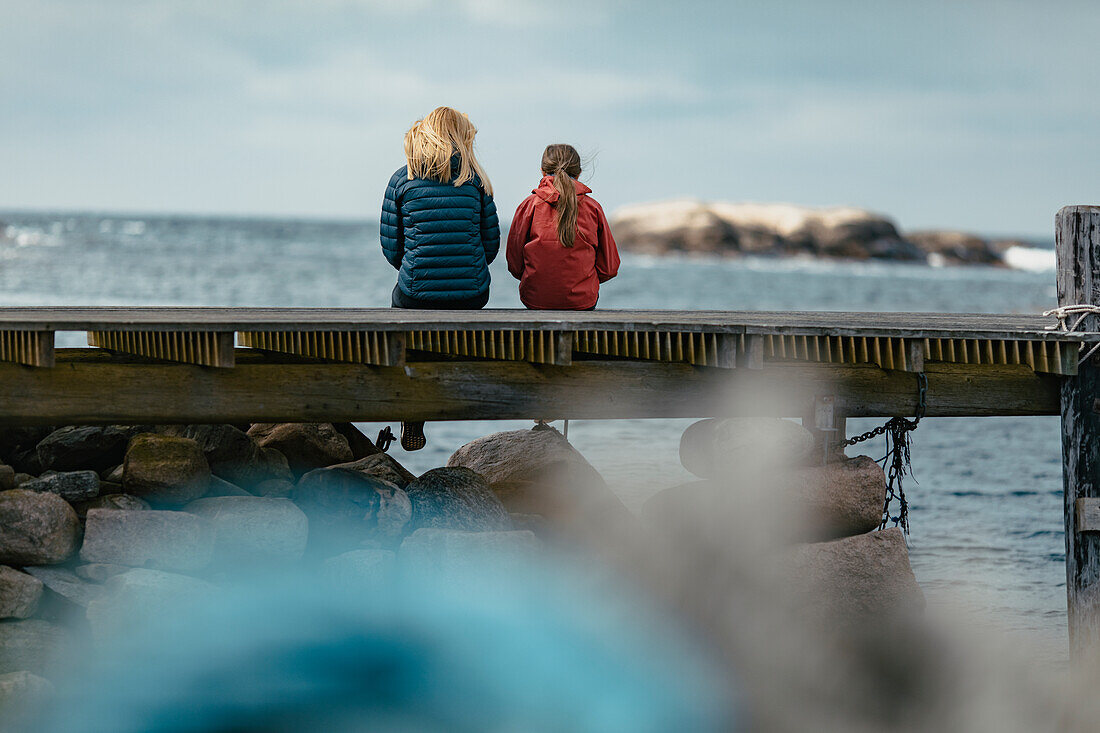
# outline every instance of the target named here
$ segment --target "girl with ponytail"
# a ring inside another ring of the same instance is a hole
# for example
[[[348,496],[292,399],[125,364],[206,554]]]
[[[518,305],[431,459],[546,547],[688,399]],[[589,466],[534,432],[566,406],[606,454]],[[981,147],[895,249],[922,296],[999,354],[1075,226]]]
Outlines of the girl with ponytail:
[[[618,251],[602,207],[590,195],[592,190],[578,180],[582,169],[579,153],[571,145],[553,144],[546,147],[541,164],[542,179],[531,195],[518,206],[509,231],[506,253],[510,273],[520,281],[520,297],[525,306],[532,309],[589,310],[595,308],[599,295],[599,285],[616,276],[619,265]]]

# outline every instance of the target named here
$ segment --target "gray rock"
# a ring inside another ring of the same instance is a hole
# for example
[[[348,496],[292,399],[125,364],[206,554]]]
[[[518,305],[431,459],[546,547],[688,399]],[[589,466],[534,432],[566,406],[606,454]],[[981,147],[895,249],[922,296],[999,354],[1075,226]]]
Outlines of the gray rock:
[[[0,618],[14,618],[18,619],[27,618],[33,615],[37,609],[43,592],[43,585],[41,581],[27,574],[6,566],[0,566]]]
[[[362,549],[345,553],[325,560],[321,569],[322,578],[336,587],[354,592],[359,591],[373,591],[379,589],[392,579],[395,565],[396,553],[390,550],[376,549]]]
[[[403,490],[392,484],[347,468],[331,467],[312,471],[304,475],[294,490],[292,498],[309,519],[311,547],[321,553],[328,554],[360,545],[363,540],[373,540],[383,544],[396,543],[403,533],[412,515],[410,499]]]
[[[272,478],[284,478],[290,480],[293,476],[284,460],[280,462],[274,452],[265,453],[252,437],[236,427],[226,424],[170,426],[166,433],[190,438],[196,441],[206,458],[213,474],[233,483],[247,490],[262,481]]]
[[[90,584],[71,571],[62,568],[44,567],[28,567],[26,571],[37,579],[51,592],[76,605],[85,607],[102,593],[100,586]]]
[[[80,577],[86,580],[97,583],[102,583],[114,576],[132,569],[128,566],[122,565],[103,563],[89,563],[76,566],[75,573]]]
[[[401,545],[398,556],[401,567],[417,570],[438,571],[445,573],[483,569],[521,571],[524,565],[535,561],[541,545],[534,533],[526,530],[471,532],[441,529],[418,529],[406,538]]]
[[[254,489],[257,495],[262,496],[285,498],[290,496],[293,492],[296,486],[293,482],[283,479],[268,479],[257,484]]]
[[[777,418],[741,418],[700,420],[688,427],[683,434],[680,443],[680,460],[686,469],[703,479],[723,479],[749,469],[771,466],[789,467],[803,464],[812,459],[814,443],[813,435],[799,424]]]
[[[231,496],[200,499],[187,505],[184,511],[208,519],[214,529],[214,558],[218,565],[266,562],[271,563],[293,561],[301,558],[306,548],[309,524],[306,515],[290,499],[280,498]]]
[[[58,660],[64,658],[70,639],[68,633],[61,627],[40,619],[0,622],[0,674],[27,671],[37,674],[44,674],[53,667]]]
[[[105,583],[103,596],[90,603],[87,609],[87,617],[95,640],[102,645],[131,632],[134,628],[153,620],[159,620],[185,614],[189,604],[208,598],[216,589],[208,582],[184,575],[142,568],[135,568],[114,576]]]
[[[333,466],[333,468],[346,468],[393,484],[403,489],[410,483],[415,480],[416,476],[403,467],[400,463],[386,453],[379,452],[354,461]]]
[[[467,468],[439,468],[426,472],[407,487],[406,491],[412,506],[411,529],[432,528],[474,531],[495,531],[511,529],[511,523],[506,509],[481,476]]]
[[[119,426],[69,426],[58,429],[44,438],[37,446],[36,451],[43,470],[68,471],[87,469],[102,471],[121,462],[128,442],[135,428]]]
[[[833,541],[795,546],[786,557],[783,564],[785,581],[800,591],[803,613],[832,623],[857,625],[870,620],[880,621],[907,616],[924,609],[924,598],[911,569],[905,540],[900,528],[891,528]]]
[[[604,521],[610,516],[627,517],[629,512],[596,470],[557,430],[546,425],[530,430],[500,432],[477,439],[460,447],[448,460],[448,467],[467,467],[484,478],[509,512],[536,515],[559,520],[586,519],[590,521]]]
[[[44,678],[27,671],[18,671],[0,675],[0,708],[7,714],[12,706],[19,706],[17,713],[31,710],[47,701],[54,693],[53,684]]]
[[[33,475],[25,473],[15,473],[13,480],[13,487],[16,488],[20,487],[24,483],[35,480],[35,478]]]
[[[311,470],[352,461],[354,456],[347,439],[329,423],[256,423],[247,431],[262,448],[274,448],[286,457],[290,468],[296,478]]]
[[[127,493],[147,499],[152,502],[179,505],[203,496],[209,489],[211,471],[206,459],[196,442],[187,438],[153,434],[136,435],[131,441],[124,458],[123,487]]]
[[[186,512],[153,510],[143,511],[93,509],[88,512],[85,530],[85,540],[79,556],[85,563],[104,563],[156,568],[186,572],[201,570],[209,565],[213,556],[213,528],[208,520]]]
[[[886,493],[886,480],[882,468],[869,456],[860,456],[833,462],[827,465],[793,470],[787,482],[794,505],[792,516],[797,516],[805,534],[818,539],[826,539],[863,534],[872,531],[880,525]]]
[[[130,510],[135,511],[152,509],[150,504],[142,499],[128,494],[110,494],[99,496],[88,501],[75,503],[73,506],[82,521],[86,518],[87,511],[94,509]]]
[[[62,562],[72,555],[79,545],[80,523],[75,511],[64,499],[54,494],[16,489],[0,493],[0,563],[19,565],[31,565],[54,564]]]
[[[228,496],[253,496],[249,492],[230,482],[216,476],[211,476],[209,488],[205,496],[206,498]]]
[[[100,480],[98,475],[95,471],[87,470],[52,473],[22,484],[21,488],[28,490],[57,494],[67,501],[71,502],[84,501],[98,496],[100,489]]]

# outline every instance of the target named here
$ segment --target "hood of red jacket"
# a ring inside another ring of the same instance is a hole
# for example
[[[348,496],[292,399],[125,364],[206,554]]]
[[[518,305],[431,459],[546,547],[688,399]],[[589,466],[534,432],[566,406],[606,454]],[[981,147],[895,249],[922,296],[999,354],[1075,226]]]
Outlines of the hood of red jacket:
[[[537,188],[531,191],[541,199],[550,204],[554,204],[559,199],[559,193],[554,184],[554,176],[548,175],[542,178]],[[578,196],[588,194],[592,192],[590,188],[579,181],[574,179],[575,189]]]

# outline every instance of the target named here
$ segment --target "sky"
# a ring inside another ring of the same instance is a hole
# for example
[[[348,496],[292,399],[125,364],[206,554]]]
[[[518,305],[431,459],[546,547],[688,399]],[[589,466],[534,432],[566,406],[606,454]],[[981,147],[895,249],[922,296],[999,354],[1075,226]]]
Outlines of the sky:
[[[607,0],[0,0],[0,208],[375,219],[388,177],[403,164],[402,136],[412,123],[440,104],[466,111],[479,129],[478,154],[492,181],[505,219],[537,182],[540,152],[548,142],[572,142],[588,160],[584,177],[605,207],[674,198],[860,206],[893,216],[904,229],[942,228],[1049,237],[1058,207],[1100,201],[1099,2],[821,0],[635,2]]]

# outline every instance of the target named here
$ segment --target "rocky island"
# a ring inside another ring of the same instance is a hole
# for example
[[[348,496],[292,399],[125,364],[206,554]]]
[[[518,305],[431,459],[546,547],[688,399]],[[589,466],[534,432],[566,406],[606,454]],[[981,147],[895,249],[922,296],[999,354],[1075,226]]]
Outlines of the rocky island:
[[[1005,251],[1014,246],[1031,247],[1028,243],[1012,240],[990,240],[971,234],[952,231],[922,231],[902,233],[895,222],[886,216],[862,209],[849,207],[819,208],[779,203],[739,203],[675,200],[625,206],[612,213],[611,222],[617,242],[624,251],[658,255],[678,253],[717,255],[804,256],[834,259],[903,261],[944,265],[975,264],[1005,266]]]

